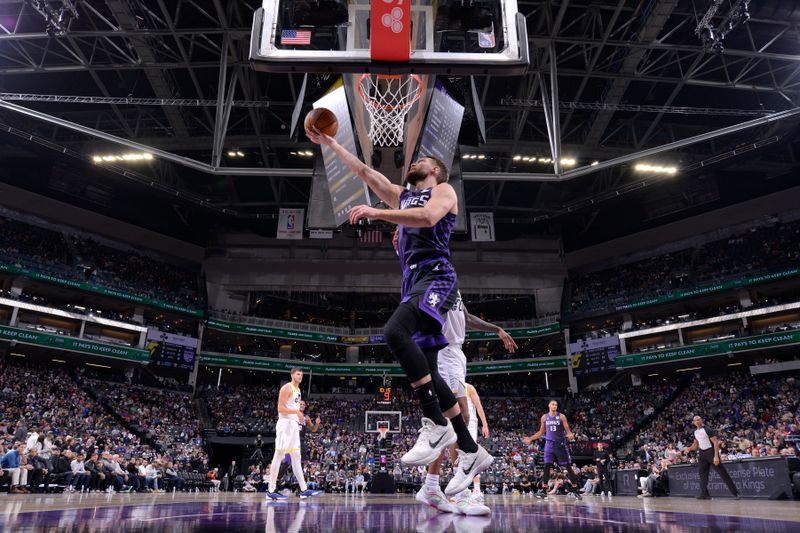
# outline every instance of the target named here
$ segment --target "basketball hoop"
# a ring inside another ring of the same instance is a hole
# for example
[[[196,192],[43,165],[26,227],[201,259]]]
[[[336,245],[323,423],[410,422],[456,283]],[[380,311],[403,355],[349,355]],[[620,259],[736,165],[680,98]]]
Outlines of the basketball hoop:
[[[420,98],[422,84],[419,75],[411,74],[406,76],[396,75],[383,75],[363,74],[358,85],[358,90],[370,118],[369,136],[375,146],[384,146],[389,147],[401,145],[403,140],[403,130],[406,116],[412,106]]]
[[[378,440],[380,441],[384,441],[388,433],[389,428],[387,427],[379,427],[378,430]]]

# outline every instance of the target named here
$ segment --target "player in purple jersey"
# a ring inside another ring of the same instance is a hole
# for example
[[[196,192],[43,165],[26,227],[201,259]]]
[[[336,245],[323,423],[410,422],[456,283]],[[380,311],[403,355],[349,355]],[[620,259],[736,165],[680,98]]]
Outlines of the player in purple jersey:
[[[580,483],[572,468],[572,461],[568,445],[568,440],[572,440],[574,437],[565,415],[558,412],[558,404],[557,400],[551,400],[548,405],[549,411],[540,418],[540,429],[533,436],[522,438],[527,445],[533,443],[544,435],[546,439],[544,454],[543,475],[543,489],[546,495],[547,488],[550,478],[550,468],[555,463],[566,468],[567,474],[573,486],[572,494],[578,499],[582,499],[580,495]]]
[[[311,142],[328,146],[390,209],[378,209],[363,205],[352,208],[349,213],[350,224],[354,224],[364,219],[382,220],[398,225],[398,253],[403,271],[402,302],[384,326],[384,338],[406,374],[423,410],[422,427],[416,443],[400,460],[407,465],[427,465],[436,459],[445,448],[457,442],[462,453],[457,471],[445,490],[446,495],[455,495],[467,488],[473,478],[492,464],[494,458],[472,438],[462,416],[454,394],[438,373],[438,351],[449,343],[442,333],[446,315],[458,296],[456,271],[450,262],[449,241],[458,211],[456,192],[448,182],[448,169],[443,162],[432,156],[424,156],[410,165],[404,181],[413,187],[411,191],[393,183],[385,176],[362,162],[333,139],[313,128],[306,132]]]

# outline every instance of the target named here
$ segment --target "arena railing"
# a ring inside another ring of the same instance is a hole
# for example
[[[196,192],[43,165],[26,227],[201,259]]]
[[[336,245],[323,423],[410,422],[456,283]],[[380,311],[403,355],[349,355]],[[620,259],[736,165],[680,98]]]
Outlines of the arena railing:
[[[215,310],[209,310],[209,317],[228,322],[265,327],[269,327],[324,334],[343,336],[375,336],[383,334],[383,327],[361,328],[352,329],[345,327],[336,327],[300,322],[263,318],[231,312],[227,312]],[[558,315],[551,315],[535,319],[512,321],[497,321],[496,324],[504,328],[519,328],[546,325],[558,322]]]

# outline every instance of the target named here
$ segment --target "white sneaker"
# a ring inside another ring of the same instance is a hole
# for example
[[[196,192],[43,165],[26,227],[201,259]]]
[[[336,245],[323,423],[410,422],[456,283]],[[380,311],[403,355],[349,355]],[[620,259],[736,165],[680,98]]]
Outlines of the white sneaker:
[[[474,492],[473,490],[472,494],[473,500],[478,503],[483,504],[485,503],[484,496],[485,495],[481,492]],[[527,496],[531,493],[526,493]]]
[[[419,435],[415,444],[401,459],[402,464],[408,466],[426,466],[438,458],[442,450],[456,442],[457,438],[449,419],[446,426],[440,426],[435,424],[432,420],[422,417],[422,426],[419,431]]]
[[[458,464],[454,476],[448,484],[444,491],[446,495],[453,496],[462,492],[473,482],[473,478],[488,468],[493,462],[494,458],[483,447],[479,445],[477,451],[473,453],[466,453],[461,450],[457,450],[458,454]]]
[[[415,499],[432,507],[438,511],[445,513],[453,513],[453,506],[451,505],[439,487],[432,489],[423,485],[420,490],[416,494]]]
[[[487,515],[491,513],[490,509],[485,505],[478,502],[469,489],[467,489],[461,493],[456,497],[455,506],[457,512],[462,515],[473,516]]]

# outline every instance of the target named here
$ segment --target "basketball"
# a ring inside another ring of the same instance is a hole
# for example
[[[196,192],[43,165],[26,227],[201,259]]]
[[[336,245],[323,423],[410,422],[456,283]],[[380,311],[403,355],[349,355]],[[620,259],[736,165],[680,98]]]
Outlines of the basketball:
[[[304,124],[307,131],[313,126],[317,128],[321,132],[331,137],[335,136],[338,129],[338,121],[336,116],[331,110],[324,108],[316,108],[307,114],[305,120]]]

